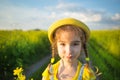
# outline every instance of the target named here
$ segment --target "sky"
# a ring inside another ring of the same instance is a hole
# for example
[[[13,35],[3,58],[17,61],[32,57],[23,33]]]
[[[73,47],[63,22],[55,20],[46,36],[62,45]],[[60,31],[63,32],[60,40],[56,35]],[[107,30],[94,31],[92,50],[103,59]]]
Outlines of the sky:
[[[38,29],[47,30],[52,23],[57,20],[68,17],[75,18],[83,22],[92,30],[111,29],[120,29],[120,0],[0,0],[0,30],[9,30],[18,29],[25,30]]]

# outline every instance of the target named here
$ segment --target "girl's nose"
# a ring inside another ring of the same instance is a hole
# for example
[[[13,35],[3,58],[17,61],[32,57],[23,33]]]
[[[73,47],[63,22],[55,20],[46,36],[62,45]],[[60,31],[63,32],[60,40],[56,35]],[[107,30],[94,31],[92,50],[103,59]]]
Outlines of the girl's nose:
[[[72,48],[69,44],[66,49],[66,51],[67,55],[71,55],[72,53]]]

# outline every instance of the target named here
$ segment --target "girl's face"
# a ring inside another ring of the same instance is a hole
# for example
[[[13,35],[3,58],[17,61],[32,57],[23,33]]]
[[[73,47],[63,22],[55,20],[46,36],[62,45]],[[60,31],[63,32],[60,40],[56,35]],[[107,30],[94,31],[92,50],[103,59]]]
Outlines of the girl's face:
[[[61,31],[63,32],[60,32],[59,37],[57,37],[57,50],[60,57],[63,61],[69,62],[73,62],[78,59],[79,56],[81,51],[81,45],[82,47],[80,37],[77,35],[72,31],[67,31],[69,32],[65,31]]]

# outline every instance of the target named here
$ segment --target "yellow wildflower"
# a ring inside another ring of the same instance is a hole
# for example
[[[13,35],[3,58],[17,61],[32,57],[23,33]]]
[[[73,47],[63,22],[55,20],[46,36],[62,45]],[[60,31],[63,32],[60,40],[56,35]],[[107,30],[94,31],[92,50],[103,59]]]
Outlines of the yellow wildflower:
[[[17,76],[15,78],[15,80],[26,80],[26,76],[24,75],[23,75],[22,71],[23,73],[23,68],[18,68],[18,67],[14,70],[13,71],[13,75]],[[33,78],[30,79],[33,80]]]
[[[26,79],[25,75],[20,74],[22,75],[17,77],[20,79],[18,80],[25,80]]]
[[[24,70],[22,68],[18,68],[18,67],[12,72],[14,72],[13,75],[18,75]]]

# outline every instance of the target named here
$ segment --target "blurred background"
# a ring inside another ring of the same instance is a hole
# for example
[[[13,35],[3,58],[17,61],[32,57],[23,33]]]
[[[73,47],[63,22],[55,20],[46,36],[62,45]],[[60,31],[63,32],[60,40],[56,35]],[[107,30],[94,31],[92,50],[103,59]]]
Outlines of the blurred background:
[[[0,80],[11,80],[15,79],[15,76],[13,76],[13,70],[17,67],[22,67],[24,70],[24,74],[26,75],[27,79],[34,78],[34,80],[39,80],[41,79],[41,75],[43,71],[46,67],[49,62],[49,57],[51,53],[50,45],[49,41],[47,37],[47,30],[50,25],[55,21],[62,18],[70,17],[75,18],[82,21],[83,22],[88,25],[91,31],[91,35],[90,39],[88,43],[88,49],[90,58],[93,65],[98,66],[98,67],[102,73],[100,80],[120,80],[119,73],[120,75],[120,62],[119,64],[120,58],[120,49],[119,51],[120,45],[120,0],[98,0],[100,1],[92,0],[0,0]]]

